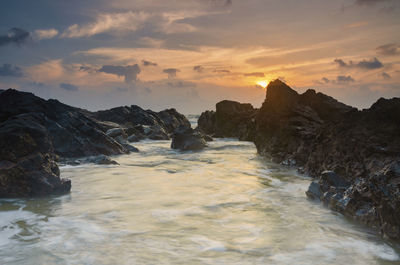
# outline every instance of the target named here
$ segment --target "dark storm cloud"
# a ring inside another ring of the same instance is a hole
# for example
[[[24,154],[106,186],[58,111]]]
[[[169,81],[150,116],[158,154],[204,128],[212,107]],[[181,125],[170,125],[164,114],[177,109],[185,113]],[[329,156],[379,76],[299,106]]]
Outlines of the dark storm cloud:
[[[377,53],[381,55],[391,56],[400,54],[400,45],[394,43],[391,43],[387,44],[380,46],[376,48]]]
[[[251,73],[247,73],[243,75],[245,76],[258,77],[265,77],[265,74],[261,72],[255,72]]]
[[[99,68],[98,72],[102,72],[119,76],[123,76],[125,79],[125,83],[130,83],[137,80],[137,77],[141,70],[138,64],[134,64],[136,65],[120,66],[108,65],[104,65],[100,70]]]
[[[159,64],[150,61],[144,60],[142,60],[143,67],[144,66],[156,66]]]
[[[391,77],[388,73],[384,72],[382,72],[381,75],[382,78],[386,80],[390,80],[391,78]]]
[[[199,65],[195,66],[193,68],[194,72],[195,71],[199,73],[200,73],[204,72],[205,68],[203,66]]]
[[[337,63],[340,68],[357,68],[365,70],[369,70],[378,69],[383,67],[383,65],[376,57],[370,60],[363,60],[359,62],[356,62],[350,61],[347,63],[345,62],[341,59],[335,59],[334,62]]]
[[[60,83],[59,87],[60,85],[60,89],[61,88],[68,91],[78,91],[79,89],[80,88],[72,84],[68,83]]]
[[[23,75],[23,73],[20,67],[16,66],[12,66],[11,64],[3,64],[3,66],[0,66],[0,76],[20,77],[24,76]]]
[[[30,39],[30,34],[29,32],[19,28],[12,28],[9,30],[7,35],[0,35],[0,46],[3,46],[11,44],[20,45],[21,45]]]
[[[164,69],[163,72],[167,74],[168,74],[168,78],[172,79],[176,77],[177,73],[181,71],[180,70],[175,68],[167,68],[169,69]]]

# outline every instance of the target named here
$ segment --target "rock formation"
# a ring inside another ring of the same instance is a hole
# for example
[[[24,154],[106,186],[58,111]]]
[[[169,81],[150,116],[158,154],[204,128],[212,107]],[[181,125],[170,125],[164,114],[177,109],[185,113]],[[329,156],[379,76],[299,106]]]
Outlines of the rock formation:
[[[310,185],[307,195],[311,198],[321,199],[332,208],[346,215],[378,229],[391,238],[400,239],[400,98],[380,99],[369,109],[360,111],[321,93],[317,93],[313,90],[307,90],[304,94],[299,94],[281,81],[275,80],[269,84],[265,101],[260,109],[251,111],[252,107],[246,107],[247,111],[238,111],[238,106],[248,106],[236,102],[227,104],[223,101],[217,104],[216,112],[204,112],[198,122],[200,130],[219,137],[236,137],[254,142],[259,153],[272,158],[275,162],[298,167],[300,171],[308,174],[317,179]],[[221,104],[227,107],[221,109]]]
[[[190,128],[190,123],[185,117],[174,109],[158,112],[146,111],[137,106],[121,107],[105,111],[93,112],[69,106],[54,100],[44,100],[32,94],[11,89],[0,91],[0,197],[23,197],[40,196],[68,192],[72,186],[70,181],[59,177],[60,173],[57,164],[59,162],[74,164],[84,162],[88,162],[100,164],[117,164],[107,156],[139,151],[129,143],[145,138],[156,139],[168,139],[175,129],[181,126]]]
[[[204,149],[207,145],[206,140],[202,134],[198,131],[194,130],[191,128],[184,127],[180,127],[179,129],[174,132],[172,139],[171,148],[174,149],[178,149],[183,151],[194,150],[200,150]]]

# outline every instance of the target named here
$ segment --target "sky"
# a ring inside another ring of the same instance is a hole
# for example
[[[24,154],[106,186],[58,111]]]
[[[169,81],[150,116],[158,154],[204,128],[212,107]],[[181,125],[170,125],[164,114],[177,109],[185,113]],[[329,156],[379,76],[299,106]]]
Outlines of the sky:
[[[367,108],[379,98],[400,97],[400,0],[115,0],[0,0],[0,89],[14,88],[19,90],[32,92],[44,98],[55,98],[70,105],[96,110],[135,104],[147,109],[160,110],[173,107],[184,114],[199,113],[207,109],[212,109],[219,100],[227,99],[251,103],[258,108],[265,99],[265,87],[269,81],[279,78],[300,93],[311,88],[334,97],[347,104],[360,108]]]

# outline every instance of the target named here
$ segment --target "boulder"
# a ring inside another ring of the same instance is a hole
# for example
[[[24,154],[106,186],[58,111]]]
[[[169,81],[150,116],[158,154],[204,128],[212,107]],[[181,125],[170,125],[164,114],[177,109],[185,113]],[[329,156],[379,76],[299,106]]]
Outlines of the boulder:
[[[71,180],[60,178],[60,171],[55,161],[57,158],[49,135],[46,129],[40,123],[44,116],[40,114],[21,114],[7,120],[0,124],[0,198],[30,197],[43,196],[54,194],[60,194],[69,192],[71,188]]]
[[[184,127],[179,129],[173,134],[171,146],[172,149],[178,149],[183,151],[192,150],[201,150],[205,148],[207,146],[206,142],[201,134],[191,128],[186,128]]]

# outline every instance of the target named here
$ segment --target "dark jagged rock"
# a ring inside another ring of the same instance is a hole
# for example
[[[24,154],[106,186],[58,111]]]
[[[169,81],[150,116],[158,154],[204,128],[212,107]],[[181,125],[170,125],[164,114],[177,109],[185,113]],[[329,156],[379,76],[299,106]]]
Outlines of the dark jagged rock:
[[[233,101],[224,100],[216,104],[216,112],[211,112],[209,111],[201,114],[199,118],[198,125],[199,130],[200,130],[206,134],[212,135],[215,137],[235,137],[244,140],[252,140],[254,136],[252,135],[255,118],[257,111],[251,104],[243,104]]]
[[[59,194],[69,192],[71,187],[70,180],[60,178],[60,172],[55,161],[56,157],[50,137],[45,127],[39,123],[44,118],[42,114],[21,114],[0,123],[0,197],[5,198],[44,196],[50,194]]]
[[[255,121],[249,125],[249,115],[234,111],[236,118],[232,121],[233,115],[218,115],[218,107],[216,112],[204,112],[199,120],[199,129],[209,132],[219,132],[221,137],[231,137],[246,126],[249,139],[254,141],[260,154],[271,157],[276,162],[291,166],[297,166],[303,172],[319,179],[312,182],[306,194],[311,198],[320,199],[332,208],[348,216],[379,229],[390,238],[400,239],[400,203],[400,179],[399,175],[400,155],[400,98],[380,99],[369,109],[360,111],[321,93],[317,93],[313,90],[307,90],[304,94],[299,94],[281,81],[275,80],[268,85],[266,99],[261,108],[255,114]]]
[[[183,151],[192,150],[201,150],[205,148],[207,146],[206,142],[201,133],[191,128],[180,127],[174,134],[173,134],[171,146],[172,149],[178,149]]]
[[[188,128],[192,127],[188,119],[183,115],[179,113],[174,109],[168,109],[154,114],[154,115],[158,116],[161,121],[163,122],[164,126],[164,130],[168,133],[172,133],[180,127]]]
[[[152,133],[145,132],[141,132],[150,139],[157,140],[166,140],[170,139],[169,135],[173,133],[178,128],[182,126],[187,128],[191,127],[189,122],[185,116],[179,113],[174,109],[170,109],[159,112],[154,112],[150,110],[144,110],[137,106],[133,105],[129,107],[128,106],[115,108],[108,110],[95,112],[91,115],[97,119],[103,121],[118,123],[129,129],[136,128],[139,126],[147,126],[152,129]]]
[[[108,136],[104,134],[102,126],[95,120],[87,116],[79,109],[61,103],[56,100],[44,100],[29,93],[8,89],[0,95],[0,122],[4,121],[16,115],[28,113],[42,113],[42,118],[38,122],[47,129],[50,138],[53,144],[55,153],[60,156],[65,157],[79,157],[103,154],[108,155],[125,153],[128,151]]]
[[[125,154],[131,152],[138,152],[138,149],[128,143],[128,136],[132,142],[133,136],[138,140],[148,137],[152,139],[169,139],[168,135],[179,126],[191,126],[186,118],[173,109],[158,113],[144,110],[136,106],[115,108],[111,110],[93,113],[88,111],[63,104],[56,100],[44,100],[32,94],[11,89],[0,92],[0,197],[20,197],[41,196],[66,192],[71,189],[71,181],[59,178],[59,170],[55,160],[73,164],[87,162],[102,164],[115,164],[107,155]],[[92,157],[88,160],[84,157]]]

